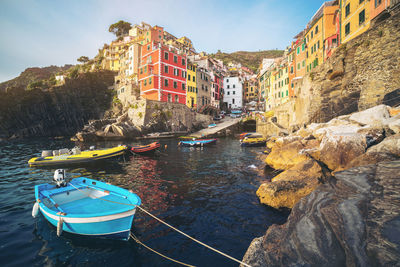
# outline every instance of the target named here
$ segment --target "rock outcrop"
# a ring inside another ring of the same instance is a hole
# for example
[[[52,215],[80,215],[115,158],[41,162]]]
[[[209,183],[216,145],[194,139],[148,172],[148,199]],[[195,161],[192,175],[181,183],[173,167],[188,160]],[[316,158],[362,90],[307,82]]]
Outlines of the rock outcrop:
[[[207,115],[200,114],[192,111],[185,105],[174,103],[167,103],[143,99],[134,101],[130,106],[124,109],[119,117],[109,120],[101,120],[93,121],[86,125],[83,130],[77,133],[73,139],[79,141],[110,140],[119,140],[130,139],[142,136],[147,133],[164,132],[176,133],[189,132],[207,127],[212,121],[212,117]]]
[[[272,179],[262,184],[257,192],[260,202],[275,208],[292,208],[300,199],[309,194],[320,184],[328,181],[333,173],[353,167],[361,166],[379,162],[400,159],[400,135],[390,130],[388,125],[400,123],[400,116],[393,112],[394,117],[390,117],[389,110],[395,110],[384,104],[364,111],[333,119],[326,123],[314,123],[286,137],[271,137],[266,146],[271,149],[265,161],[269,166],[275,169],[285,171]],[[376,118],[370,120],[370,126],[364,118],[368,114],[375,114],[370,116]]]
[[[319,187],[309,195],[300,200],[293,208],[287,222],[283,225],[274,225],[269,228],[264,236],[254,239],[242,260],[253,267],[262,266],[398,266],[400,255],[400,234],[399,230],[400,218],[400,182],[398,173],[400,172],[400,161],[392,161],[354,168],[336,173],[335,178]]]

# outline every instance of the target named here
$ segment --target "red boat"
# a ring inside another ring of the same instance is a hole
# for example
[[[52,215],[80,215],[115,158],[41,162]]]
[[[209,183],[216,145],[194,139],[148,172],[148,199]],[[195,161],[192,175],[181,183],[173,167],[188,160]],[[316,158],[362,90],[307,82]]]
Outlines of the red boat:
[[[132,146],[131,151],[137,154],[148,154],[153,153],[160,147],[160,143],[158,142],[153,142],[153,143],[146,145]]]

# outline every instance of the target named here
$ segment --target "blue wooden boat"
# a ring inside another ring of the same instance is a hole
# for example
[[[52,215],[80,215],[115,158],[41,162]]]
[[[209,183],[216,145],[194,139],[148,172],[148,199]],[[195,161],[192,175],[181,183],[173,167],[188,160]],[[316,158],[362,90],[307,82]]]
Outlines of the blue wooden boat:
[[[186,141],[181,141],[177,144],[179,145],[186,146],[205,146],[210,144],[214,144],[217,140],[218,139],[196,139],[198,140]]]
[[[58,185],[47,184],[35,185],[35,194],[36,202],[33,209],[32,214],[35,217],[40,211],[46,219],[53,225],[57,227],[57,234],[60,235],[64,231],[75,234],[106,238],[125,240],[129,240],[132,223],[136,209],[141,203],[141,199],[135,194],[122,188],[98,181],[83,177],[72,179],[68,184],[57,181],[56,174],[54,175]],[[56,172],[63,171],[58,169]]]

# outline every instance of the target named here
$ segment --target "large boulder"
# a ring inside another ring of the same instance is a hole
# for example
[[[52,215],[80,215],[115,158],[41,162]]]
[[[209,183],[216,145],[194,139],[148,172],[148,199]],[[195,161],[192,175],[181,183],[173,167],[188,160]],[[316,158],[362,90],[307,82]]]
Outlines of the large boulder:
[[[356,132],[361,128],[353,125],[346,125],[342,126],[333,126],[322,129],[320,131],[324,130],[324,132],[320,146],[320,156],[318,159],[326,164],[330,170],[335,170],[339,168],[342,168],[348,164],[352,160],[357,157],[361,155],[365,152],[367,145],[365,136]]]
[[[271,266],[399,266],[400,252],[399,226],[400,222],[400,182],[399,178],[400,166],[400,161],[394,161],[350,169],[336,174],[334,182],[321,185],[313,192],[299,201],[293,208],[287,222],[283,225],[274,225],[268,228],[265,236],[254,239],[244,257],[244,262],[254,267]]]
[[[313,192],[323,179],[324,175],[320,165],[314,160],[310,159],[299,163],[291,168],[281,173],[272,179],[272,182],[268,182],[261,185],[257,191],[257,195],[262,203],[275,208],[283,208],[281,207],[291,208],[302,198]]]
[[[349,120],[356,122],[363,125],[374,125],[381,126],[383,125],[385,120],[387,120],[390,116],[389,110],[389,106],[383,105],[379,105],[374,107],[373,107],[363,111],[354,113],[350,116]]]
[[[288,169],[303,161],[304,161],[310,158],[305,154],[299,152],[304,149],[304,146],[299,139],[295,141],[282,146],[278,145],[273,146],[271,152],[266,159],[266,163],[270,166],[275,169],[284,170]]]

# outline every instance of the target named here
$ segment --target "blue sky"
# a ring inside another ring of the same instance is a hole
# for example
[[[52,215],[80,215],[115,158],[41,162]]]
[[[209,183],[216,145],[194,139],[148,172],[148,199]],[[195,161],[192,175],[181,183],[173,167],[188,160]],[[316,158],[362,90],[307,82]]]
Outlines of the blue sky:
[[[284,49],[296,34],[301,31],[323,2],[319,0],[245,0],[241,1],[235,0],[134,0],[127,1],[119,0],[110,1],[98,0],[0,0],[0,7],[0,82],[8,80],[17,76],[27,67],[72,64],[76,64],[76,59],[83,55],[93,57],[104,43],[109,43],[114,37],[108,30],[109,25],[122,19],[133,24],[144,21],[154,25],[162,26],[169,32],[178,37],[187,36],[192,40],[197,51],[215,52],[219,49],[224,52],[245,51],[254,51],[279,48]]]

